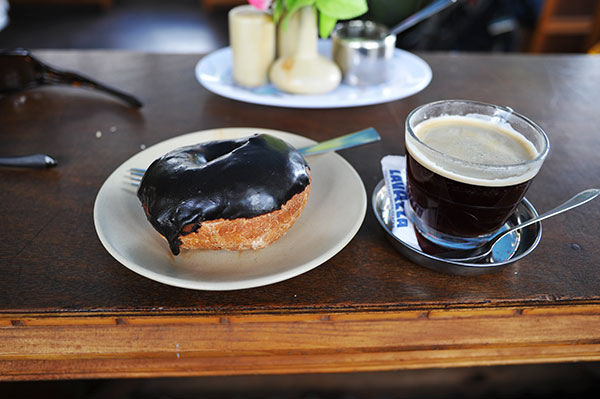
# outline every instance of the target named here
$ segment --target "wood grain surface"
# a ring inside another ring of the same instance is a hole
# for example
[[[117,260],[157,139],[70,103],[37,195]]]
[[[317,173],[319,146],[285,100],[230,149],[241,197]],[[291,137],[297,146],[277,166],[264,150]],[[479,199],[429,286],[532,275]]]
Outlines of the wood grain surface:
[[[434,272],[407,261],[389,245],[369,206],[364,223],[355,238],[340,253],[316,269],[292,279],[264,287],[226,292],[205,292],[172,287],[138,276],[112,258],[98,240],[93,224],[93,204],[100,186],[115,168],[144,147],[184,133],[220,127],[262,127],[286,131],[322,140],[373,125],[382,134],[381,142],[339,153],[357,169],[369,196],[382,177],[378,161],[386,154],[404,154],[403,127],[407,114],[418,105],[439,99],[462,98],[509,106],[540,124],[550,137],[551,153],[526,196],[541,213],[586,188],[600,186],[600,56],[560,56],[420,54],[433,68],[433,81],[424,91],[405,99],[378,105],[344,109],[295,109],[262,106],[235,101],[209,93],[196,81],[192,70],[202,55],[178,55],[104,51],[40,51],[35,54],[52,65],[75,70],[132,93],[144,101],[144,107],[137,111],[104,94],[71,87],[47,87],[0,97],[0,156],[47,153],[58,159],[59,167],[48,170],[0,169],[0,379],[33,379],[349,371],[585,360],[600,360],[600,201],[543,222],[543,239],[530,256],[494,274],[476,277],[457,277]]]

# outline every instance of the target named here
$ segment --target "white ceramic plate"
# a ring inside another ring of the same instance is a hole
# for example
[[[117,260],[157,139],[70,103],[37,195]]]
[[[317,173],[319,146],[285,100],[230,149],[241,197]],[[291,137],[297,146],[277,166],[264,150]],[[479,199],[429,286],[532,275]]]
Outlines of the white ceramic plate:
[[[279,90],[270,84],[253,89],[248,89],[235,84],[232,75],[232,52],[230,47],[225,47],[209,54],[200,60],[196,65],[195,72],[196,77],[203,86],[213,93],[229,98],[245,102],[266,105],[295,108],[340,108],[362,106],[383,103],[407,97],[424,89],[430,82],[432,78],[432,72],[429,66],[423,59],[409,52],[396,48],[392,60],[393,78],[382,84],[363,87],[356,87],[342,84],[329,93],[318,95],[301,95],[287,94]],[[323,56],[330,57],[331,51],[331,40],[319,40],[319,51]]]
[[[332,153],[306,157],[312,172],[312,184],[311,193],[305,209],[296,222],[284,237],[264,249],[256,251],[183,251],[177,256],[172,255],[165,240],[156,232],[147,220],[133,188],[127,178],[129,169],[133,167],[146,168],[155,159],[173,149],[183,146],[211,140],[241,138],[256,133],[266,133],[278,137],[299,148],[316,142],[307,138],[289,133],[259,128],[227,128],[190,133],[161,142],[135,155],[118,167],[108,178],[99,190],[94,207],[94,223],[100,240],[108,252],[118,261],[131,270],[150,279],[174,286],[204,290],[233,290],[267,285],[291,278],[317,267],[332,257],[347,245],[361,226],[366,212],[366,192],[360,177],[351,165],[338,154]]]

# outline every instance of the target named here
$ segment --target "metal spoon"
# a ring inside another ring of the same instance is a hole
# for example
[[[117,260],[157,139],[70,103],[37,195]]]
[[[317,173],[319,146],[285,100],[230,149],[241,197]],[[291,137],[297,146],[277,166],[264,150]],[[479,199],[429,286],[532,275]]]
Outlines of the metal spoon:
[[[600,189],[587,189],[577,194],[567,201],[551,210],[502,232],[480,247],[474,249],[451,251],[436,255],[449,261],[466,262],[474,262],[484,258],[493,253],[494,246],[505,237],[515,231],[577,207],[590,201],[600,194]]]
[[[433,3],[412,15],[408,17],[391,29],[388,35],[395,36],[404,31],[412,27],[418,23],[430,17],[446,8],[458,0],[440,0]]]
[[[374,128],[371,127],[366,129],[328,140],[309,146],[298,149],[299,152],[303,155],[315,155],[327,152],[336,151],[353,147],[373,142],[380,140],[380,137],[378,133]]]

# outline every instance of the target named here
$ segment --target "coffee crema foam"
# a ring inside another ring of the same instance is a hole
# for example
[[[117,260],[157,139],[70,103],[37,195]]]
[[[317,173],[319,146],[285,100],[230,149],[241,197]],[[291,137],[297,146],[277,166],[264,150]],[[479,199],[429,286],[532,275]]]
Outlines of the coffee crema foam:
[[[499,123],[483,115],[466,116],[444,115],[423,121],[413,128],[414,135],[427,146],[424,146],[407,133],[406,146],[411,156],[424,167],[443,176],[460,182],[484,186],[501,186],[518,184],[533,178],[537,173],[541,165],[527,164],[540,154],[531,142],[507,123]],[[455,159],[450,159],[429,149],[431,148]]]

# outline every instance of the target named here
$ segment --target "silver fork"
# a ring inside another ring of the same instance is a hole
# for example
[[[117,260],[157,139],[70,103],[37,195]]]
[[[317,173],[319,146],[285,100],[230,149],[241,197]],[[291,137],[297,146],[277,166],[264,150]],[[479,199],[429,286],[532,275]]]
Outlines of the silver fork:
[[[317,155],[323,153],[345,149],[366,144],[380,140],[380,137],[378,133],[374,128],[370,127],[359,131],[325,141],[312,145],[298,149],[301,154],[305,156]],[[133,186],[137,186],[141,180],[145,173],[145,169],[137,168],[130,168],[130,175],[129,177]]]

